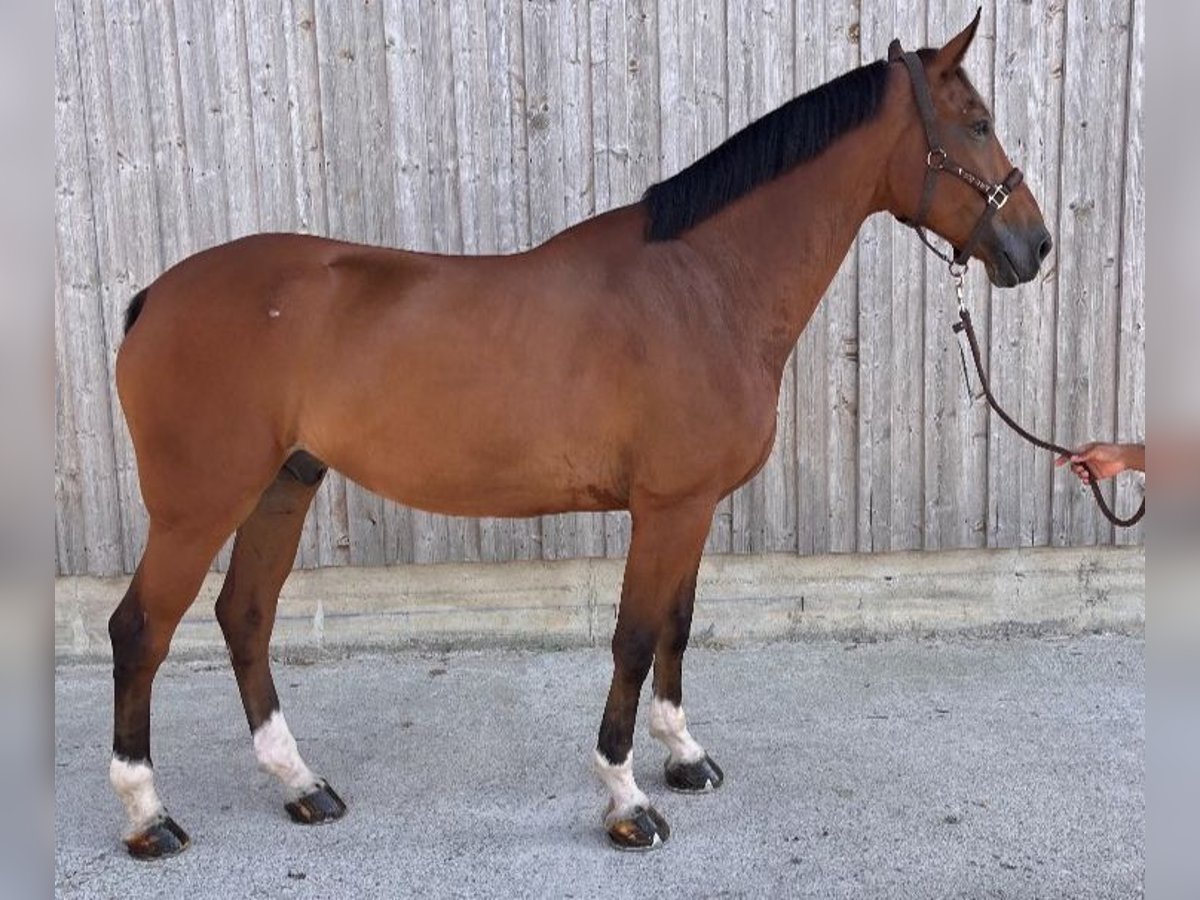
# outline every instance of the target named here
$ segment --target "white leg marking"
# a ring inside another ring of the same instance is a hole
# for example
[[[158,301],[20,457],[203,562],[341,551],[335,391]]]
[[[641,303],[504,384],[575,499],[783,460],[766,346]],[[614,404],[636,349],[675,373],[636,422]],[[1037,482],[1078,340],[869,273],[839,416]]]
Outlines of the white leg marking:
[[[682,707],[674,705],[667,700],[655,697],[651,704],[649,718],[649,728],[651,735],[664,744],[670,752],[670,762],[677,764],[689,764],[702,760],[706,755],[704,749],[690,734],[686,726],[686,718]]]
[[[130,835],[137,834],[156,819],[163,814],[164,809],[154,786],[154,775],[152,767],[144,762],[130,762],[114,757],[111,762],[109,775],[112,786],[125,807],[130,825]]]
[[[598,749],[594,758],[594,767],[600,778],[610,793],[610,800],[605,813],[605,824],[630,817],[637,808],[649,808],[650,800],[636,785],[632,772],[632,752],[629,753],[624,762],[617,764],[609,763]]]
[[[253,745],[260,768],[276,776],[288,790],[297,796],[310,792],[320,780],[306,765],[300,755],[295,741],[281,712],[277,709],[253,734]]]

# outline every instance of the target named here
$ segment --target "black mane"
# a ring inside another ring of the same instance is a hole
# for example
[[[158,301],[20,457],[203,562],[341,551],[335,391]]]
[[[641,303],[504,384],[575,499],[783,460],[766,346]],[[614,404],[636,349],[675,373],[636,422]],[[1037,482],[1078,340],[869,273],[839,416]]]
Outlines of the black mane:
[[[679,173],[648,188],[643,198],[649,213],[648,240],[655,241],[671,240],[763,183],[773,179],[798,164],[814,158],[834,140],[873,117],[881,104],[886,84],[886,62],[878,61],[847,73],[792,100],[754,122]]]

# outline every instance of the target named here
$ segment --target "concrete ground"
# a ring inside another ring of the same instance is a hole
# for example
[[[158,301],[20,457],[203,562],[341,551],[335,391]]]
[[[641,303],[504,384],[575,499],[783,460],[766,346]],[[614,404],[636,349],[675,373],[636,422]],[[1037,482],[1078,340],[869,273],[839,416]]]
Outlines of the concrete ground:
[[[109,668],[95,664],[60,663],[56,672],[56,896],[63,897],[537,897],[636,897],[1129,898],[1141,895],[1144,864],[1144,641],[1138,636],[1086,636],[1063,638],[896,640],[859,645],[827,641],[694,650],[687,655],[685,693],[693,732],[726,770],[727,784],[710,796],[686,797],[666,792],[661,775],[663,752],[640,726],[635,747],[635,774],[674,829],[664,849],[644,856],[610,851],[599,824],[603,795],[587,768],[610,675],[607,651],[364,654],[275,668],[287,716],[309,763],[327,777],[351,807],[345,820],[313,829],[289,823],[276,785],[256,770],[231,673],[225,661],[167,663],[156,682],[154,751],[163,799],[194,842],[181,857],[149,864],[129,860],[119,842],[123,814],[106,783],[111,707]]]

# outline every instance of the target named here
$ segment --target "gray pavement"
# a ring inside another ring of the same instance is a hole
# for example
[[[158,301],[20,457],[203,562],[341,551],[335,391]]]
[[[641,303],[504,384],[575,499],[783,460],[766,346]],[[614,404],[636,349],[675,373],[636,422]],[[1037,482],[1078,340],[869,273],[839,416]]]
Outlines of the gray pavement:
[[[1138,636],[1086,636],[1063,638],[897,640],[863,644],[811,642],[690,651],[684,689],[692,730],[726,771],[727,783],[712,796],[686,797],[666,792],[660,775],[663,752],[641,725],[635,746],[635,774],[674,828],[670,841],[656,853],[629,856],[608,849],[599,823],[603,794],[587,768],[610,672],[607,651],[363,654],[275,668],[287,716],[308,762],[327,777],[351,807],[345,820],[311,829],[288,822],[275,784],[256,770],[231,673],[224,661],[167,663],[155,684],[154,751],[164,801],[194,842],[176,859],[147,864],[127,859],[119,842],[123,814],[106,784],[112,685],[106,665],[62,663],[56,670],[56,894],[61,897],[405,897],[410,896],[685,897],[1076,898],[1140,896],[1144,863],[1144,641]]]

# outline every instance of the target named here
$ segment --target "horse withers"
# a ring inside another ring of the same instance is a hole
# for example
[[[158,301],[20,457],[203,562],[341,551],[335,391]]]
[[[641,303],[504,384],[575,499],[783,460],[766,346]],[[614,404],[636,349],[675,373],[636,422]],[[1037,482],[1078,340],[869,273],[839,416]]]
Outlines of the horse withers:
[[[295,235],[250,236],[191,256],[155,280],[131,305],[116,368],[119,394],[134,443],[149,522],[147,545],[125,596],[110,619],[116,697],[111,782],[128,810],[130,853],[151,858],[180,851],[189,841],[157,797],[150,754],[151,686],[177,626],[223,541],[236,532],[232,558],[216,607],[260,764],[283,781],[292,818],[309,824],[338,818],[346,805],[301,758],[280,708],[267,655],[278,595],[293,563],[304,517],[328,466],[392,500],[439,514],[522,517],[571,511],[629,510],[632,534],[612,648],[614,669],[595,752],[595,767],[609,795],[603,823],[613,844],[624,849],[654,848],[669,836],[668,825],[633,779],[631,752],[640,687],[654,666],[649,731],[667,747],[666,786],[683,792],[719,788],[724,774],[688,729],[682,702],[682,661],[688,641],[699,562],[716,503],[758,472],[773,445],[781,376],[786,360],[866,217],[881,211],[927,227],[983,262],[993,283],[1004,287],[1034,278],[1050,244],[1036,201],[1023,184],[998,204],[962,178],[925,178],[934,163],[950,159],[988,185],[1011,171],[983,103],[960,68],[979,16],[941,49],[921,50],[912,69],[895,53],[804,94],[757,121],[680,173],[649,188],[641,201],[582,222],[530,251],[505,257],[442,257]],[[924,81],[940,146],[931,149],[918,104]]]

